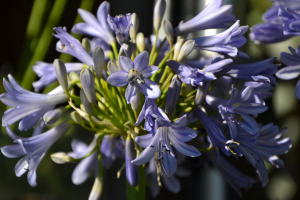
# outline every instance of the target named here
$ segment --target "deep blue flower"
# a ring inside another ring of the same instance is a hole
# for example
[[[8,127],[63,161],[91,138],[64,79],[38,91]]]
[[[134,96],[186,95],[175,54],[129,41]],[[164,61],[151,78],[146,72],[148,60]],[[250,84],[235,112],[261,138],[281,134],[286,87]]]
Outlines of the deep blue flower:
[[[231,98],[228,100],[223,99],[209,95],[207,95],[206,100],[208,104],[219,110],[219,112],[223,120],[225,120],[230,130],[230,134],[232,139],[236,137],[238,130],[237,126],[250,133],[251,134],[255,134],[259,131],[256,120],[251,117],[247,114],[258,114],[263,112],[267,110],[266,106],[261,104],[253,103],[252,99],[254,98],[254,90],[251,86],[247,86],[240,94],[237,89],[233,88],[231,91]]]
[[[274,23],[261,23],[256,25],[251,28],[250,38],[253,42],[257,44],[264,43],[264,44],[275,43],[283,41],[288,39],[292,36],[286,35],[284,35],[283,30],[283,26],[281,22],[278,22]]]
[[[273,76],[277,71],[277,70],[280,65],[272,63],[275,61],[276,57],[274,57],[259,62],[242,64],[234,64],[232,68],[227,74],[232,77],[235,78],[244,80],[249,81],[263,82],[270,83],[276,85],[275,77]]]
[[[136,159],[132,161],[133,164],[140,165],[144,164],[148,162],[156,155],[167,176],[171,176],[175,172],[177,167],[176,160],[173,150],[170,143],[171,142],[173,147],[179,152],[187,156],[194,157],[199,156],[202,154],[193,146],[184,143],[196,137],[197,132],[191,128],[185,127],[187,124],[187,117],[185,114],[184,116],[176,120],[173,124],[166,120],[162,119],[155,119],[155,135],[151,134],[152,133],[142,136],[138,136],[136,139],[137,144],[145,149]]]
[[[147,97],[151,99],[156,99],[160,96],[161,92],[158,86],[152,81],[146,78],[154,74],[158,69],[158,67],[153,65],[148,66],[149,60],[149,56],[148,52],[144,51],[136,56],[133,62],[128,58],[124,56],[120,56],[120,63],[124,71],[120,71],[116,72],[109,76],[107,80],[109,84],[117,87],[121,87],[127,85],[128,85],[125,93],[125,97],[128,104],[134,99],[137,94],[137,90],[140,89],[143,94]]]
[[[129,31],[130,29],[133,25],[131,21],[131,13],[130,15],[129,13],[124,16],[122,15],[117,16],[114,18],[109,15],[108,14],[107,21],[111,29],[112,30],[114,31],[118,39],[118,42],[121,44],[129,42]]]
[[[207,29],[224,28],[228,28],[230,23],[236,20],[234,16],[230,14],[232,10],[232,5],[226,5],[222,6],[223,4],[223,0],[211,0],[207,6],[196,16],[188,21],[181,24],[174,29],[174,33],[177,37],[179,35],[183,35],[197,31]]]
[[[285,67],[279,70],[276,74],[277,77],[284,80],[288,80],[293,79],[298,77],[300,73],[300,44],[296,50],[291,47],[289,47],[289,49],[292,54],[291,54],[284,52],[281,53],[281,61],[288,67]],[[300,79],[297,83],[295,91],[295,95],[299,100],[300,98]]]
[[[300,34],[300,14],[296,12],[291,9],[287,8],[280,8],[278,12],[278,15],[283,24],[283,33],[286,35],[299,36]]]
[[[78,12],[82,18],[85,22],[86,23],[81,23],[75,24],[73,28],[72,27],[72,32],[77,33],[84,34],[95,37],[102,38],[106,43],[110,45],[111,43],[115,41],[114,37],[109,26],[107,22],[107,17],[109,13],[109,9],[110,5],[107,1],[104,1],[99,7],[97,13],[97,18],[89,12],[85,10],[82,9],[78,9]]]
[[[283,160],[279,159],[277,155],[281,155],[286,153],[291,149],[292,145],[290,138],[286,138],[279,140],[282,135],[287,130],[285,129],[279,131],[278,127],[270,123],[260,128],[257,134],[252,136],[245,132],[239,131],[237,136],[234,140],[241,145],[234,146],[230,148],[240,156],[244,156],[249,161],[251,165],[257,169],[257,172],[262,182],[263,188],[268,182],[268,173],[263,161],[267,162],[272,165],[276,167],[283,167],[284,165]]]
[[[19,143],[14,145],[9,145],[1,148],[1,152],[8,158],[16,158],[25,155],[20,161],[16,164],[15,169],[16,176],[20,177],[21,176],[28,171],[27,179],[29,183],[32,187],[36,186],[36,170],[40,162],[43,158],[45,154],[52,145],[55,142],[64,134],[67,132],[71,125],[67,122],[62,122],[62,123],[46,132],[29,138],[23,138],[18,136],[14,134],[7,124],[5,125],[6,131],[9,137],[13,139],[15,143]]]
[[[0,99],[5,105],[13,107],[6,111],[2,119],[2,125],[5,126],[6,124],[10,125],[16,122],[21,119],[22,119],[19,124],[19,130],[26,130],[30,128],[36,124],[46,112],[51,110],[58,104],[62,103],[67,102],[68,98],[60,86],[47,94],[40,94],[28,91],[21,87],[10,74],[8,77],[10,83],[5,79],[3,79],[3,83],[4,87],[7,92],[0,95]]]
[[[245,84],[245,88],[249,86],[250,86],[254,89],[253,93],[254,97],[253,102],[256,103],[260,104],[265,105],[265,103],[264,99],[266,99],[272,97],[274,93],[271,91],[275,88],[269,83],[253,82],[246,82]]]

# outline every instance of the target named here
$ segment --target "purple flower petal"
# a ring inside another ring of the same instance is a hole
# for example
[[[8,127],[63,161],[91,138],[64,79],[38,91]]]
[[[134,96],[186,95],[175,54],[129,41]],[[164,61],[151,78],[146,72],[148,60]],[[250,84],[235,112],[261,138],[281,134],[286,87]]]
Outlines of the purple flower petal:
[[[112,85],[118,87],[122,87],[128,84],[129,83],[128,78],[128,72],[124,71],[119,71],[114,73],[108,77],[107,82]]]
[[[159,96],[160,98],[161,92],[157,84],[150,80],[146,78],[145,77],[145,82],[144,84],[140,83],[138,85],[139,88],[144,95],[150,99],[157,99]]]

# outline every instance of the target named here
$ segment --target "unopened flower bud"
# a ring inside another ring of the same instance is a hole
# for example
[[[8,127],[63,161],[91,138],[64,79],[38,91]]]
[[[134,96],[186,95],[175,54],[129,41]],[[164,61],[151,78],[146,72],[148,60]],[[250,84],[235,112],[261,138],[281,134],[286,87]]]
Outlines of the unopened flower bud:
[[[140,92],[138,89],[137,94],[134,99],[131,103],[131,106],[132,110],[137,111],[138,111],[139,107],[140,97]]]
[[[125,152],[126,166],[126,176],[129,183],[132,187],[136,187],[139,183],[140,179],[139,170],[138,166],[131,163],[131,161],[135,159],[136,157],[136,152],[134,146],[134,142],[130,136],[129,134],[126,140]]]
[[[187,39],[188,34],[183,35],[177,36],[177,41],[181,39],[185,40],[186,39]],[[180,25],[184,23],[184,22],[182,19],[179,24]]]
[[[182,84],[180,80],[178,78],[178,74],[174,75],[168,89],[167,96],[166,95],[165,111],[167,115],[171,115],[174,111],[176,107],[177,102],[180,94],[181,88],[181,84]]]
[[[110,60],[107,66],[107,69],[110,75],[112,75],[114,73],[119,71],[118,68],[117,64],[116,63],[114,60]]]
[[[87,114],[91,115],[92,113],[92,108],[93,110],[92,105],[89,101],[88,101],[85,94],[83,90],[82,91],[81,89],[80,94],[81,101]]]
[[[133,25],[130,30],[129,35],[130,33],[130,38],[133,40],[137,39],[136,38],[137,33],[139,26],[139,21],[138,17],[136,13],[132,13],[131,16],[131,21]]]
[[[145,49],[145,38],[143,33],[138,33],[136,37],[136,44],[139,51],[139,52],[143,52]]]
[[[174,47],[174,53],[173,60],[177,60],[179,54],[182,47],[184,43],[184,40],[182,39],[179,40],[178,39]]]
[[[96,200],[100,199],[102,192],[103,188],[103,184],[102,177],[97,176],[95,179],[93,186],[88,199],[91,200]]]
[[[66,109],[64,107],[60,107],[62,108],[59,108],[49,111],[44,114],[43,119],[46,125],[50,126],[54,124],[62,115],[65,111]]]
[[[158,0],[155,5],[153,17],[153,24],[155,32],[157,32],[159,29],[161,25],[162,20],[165,12],[166,6],[166,1],[164,0]]]
[[[91,104],[96,103],[96,96],[95,89],[94,76],[92,72],[89,69],[85,68],[81,71],[80,76],[80,80],[85,94],[87,99]]]
[[[61,86],[64,90],[68,90],[68,84],[67,73],[65,65],[61,60],[57,59],[55,59],[53,63],[54,71],[59,82]]]
[[[192,51],[193,50],[195,45],[195,41],[193,40],[189,40],[185,42],[181,48],[180,52],[177,58],[177,62],[178,60],[179,62],[186,58]]]
[[[173,45],[174,39],[173,27],[170,21],[166,19],[164,19],[162,23],[162,27],[167,39],[171,45],[172,43]]]
[[[54,153],[50,155],[50,156],[53,161],[54,162],[58,164],[62,164],[70,162],[72,162],[73,158],[72,160],[72,157],[71,157],[64,152],[56,152],[58,153]]]
[[[88,39],[87,38],[83,38],[82,41],[82,45],[87,52],[88,53],[92,52],[91,51],[91,45]]]
[[[97,77],[101,77],[103,73],[103,69],[105,68],[105,56],[104,52],[101,47],[98,46],[94,49],[93,54],[93,61],[94,63],[93,68],[95,72],[96,76]]]
[[[210,83],[212,82],[206,81],[200,86],[200,85],[198,86],[195,99],[194,104],[198,106],[199,105],[200,105],[205,98],[207,93],[210,86]]]
[[[71,119],[77,123],[77,124],[82,125],[83,121],[82,118],[78,112],[74,111],[70,114],[70,117],[73,118]]]

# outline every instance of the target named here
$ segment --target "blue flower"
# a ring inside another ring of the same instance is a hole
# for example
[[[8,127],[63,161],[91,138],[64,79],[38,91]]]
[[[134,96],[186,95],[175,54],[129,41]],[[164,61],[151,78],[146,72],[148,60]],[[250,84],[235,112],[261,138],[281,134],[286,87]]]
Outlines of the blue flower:
[[[289,47],[289,51],[290,50],[292,54],[291,54],[284,52],[281,53],[281,61],[288,67],[285,67],[279,70],[276,74],[277,77],[284,80],[288,80],[293,79],[298,77],[300,73],[300,44],[296,50],[291,47]],[[300,98],[300,79],[297,83],[295,91],[295,95],[299,100]]]
[[[75,57],[85,64],[89,66],[93,66],[93,59],[91,55],[87,52],[79,41],[68,33],[67,34],[66,28],[58,27],[54,28],[57,34],[52,34],[57,38],[61,40],[57,42],[56,46],[56,50],[60,52],[67,53]]]
[[[195,41],[195,45],[194,49],[199,49],[211,51],[229,55],[229,56],[236,57],[238,54],[238,48],[242,46],[246,43],[247,39],[243,36],[247,31],[248,30],[248,26],[243,26],[239,27],[239,20],[234,24],[230,27],[230,28],[223,32],[215,35],[197,38],[192,40],[194,40]],[[243,53],[240,55],[244,55]]]
[[[265,43],[263,44],[275,43],[283,41],[288,39],[292,36],[286,35],[283,32],[283,28],[282,23],[278,22],[274,22],[276,23],[261,23],[256,25],[251,28],[250,39],[256,44]]]
[[[169,120],[167,116],[163,111],[162,109],[158,107],[154,99],[150,99],[146,97],[144,104],[140,113],[137,119],[137,122],[133,125],[137,126],[142,122],[145,117],[145,129],[149,132],[153,134],[155,134],[154,130],[155,120],[155,119],[160,118],[160,119]]]
[[[93,172],[94,177],[97,177],[99,173],[98,151],[94,151],[91,155],[79,162],[79,163],[75,168],[72,174],[72,181],[75,185],[79,185],[86,181],[90,176],[91,172]],[[84,157],[88,154],[96,147],[97,143],[97,138],[99,137],[94,137],[94,138],[90,145],[88,146],[84,143],[78,140],[74,139],[71,144],[72,146],[73,152],[69,152],[68,155],[76,159],[79,159]]]
[[[28,171],[27,179],[29,183],[32,187],[36,186],[36,170],[40,162],[43,158],[45,154],[52,145],[55,142],[64,134],[67,132],[71,125],[67,122],[62,122],[62,123],[46,132],[29,138],[23,138],[18,136],[14,134],[7,124],[5,125],[6,131],[9,137],[13,139],[15,143],[19,143],[14,145],[9,145],[1,148],[1,152],[8,158],[16,158],[25,155],[20,161],[16,164],[15,169],[16,176],[20,177],[26,172]]]
[[[273,57],[259,62],[242,64],[234,64],[232,68],[227,74],[232,77],[235,78],[244,80],[249,81],[263,82],[270,83],[276,85],[275,77],[273,76],[277,71],[277,70],[280,65],[274,64],[273,63],[277,57]]]
[[[139,183],[140,179],[140,174],[138,166],[132,164],[131,161],[135,159],[136,157],[136,153],[134,145],[134,143],[129,134],[129,138],[126,139],[126,144],[125,149],[126,147],[125,153],[126,171],[126,176],[129,183],[132,187],[136,187]]]
[[[111,31],[107,22],[107,18],[109,11],[110,4],[106,1],[104,1],[99,7],[97,13],[97,18],[89,12],[85,10],[81,9],[78,9],[78,12],[82,18],[85,22],[86,23],[79,23],[74,25],[72,29],[72,32],[77,33],[84,34],[95,37],[102,38],[106,43],[110,45],[111,43],[115,41],[114,37],[111,32]]]
[[[54,72],[53,63],[48,63],[39,61],[35,63],[37,64],[32,66],[33,71],[35,72],[40,79],[37,81],[33,82],[33,87],[34,87],[36,92],[40,91],[42,89],[46,86],[58,80]],[[79,63],[65,63],[67,73],[74,72],[80,72],[84,65],[85,64]]]
[[[133,62],[128,58],[120,55],[120,63],[124,71],[120,71],[116,72],[109,76],[107,80],[109,84],[117,87],[121,87],[127,85],[128,85],[125,93],[125,97],[128,104],[134,99],[137,94],[137,90],[140,89],[143,94],[147,97],[151,99],[156,99],[160,96],[161,92],[158,86],[152,81],[146,78],[154,74],[158,69],[158,67],[153,65],[148,66],[149,60],[149,56],[148,52],[144,51],[136,56],[135,60]]]
[[[121,137],[110,137],[109,135],[105,135],[102,141],[100,149],[102,157],[102,163],[106,168],[110,168],[115,160],[118,158],[124,158],[125,154],[124,147],[124,139],[123,141]]]
[[[207,81],[215,80],[217,78],[211,72],[207,72],[203,70],[196,69],[178,62],[173,60],[169,60],[171,61],[167,61],[167,65],[170,67],[178,74],[181,81],[187,84],[194,86],[202,85],[202,82]]]
[[[151,134],[152,133],[142,136],[138,136],[136,139],[137,144],[145,149],[132,163],[136,165],[141,165],[146,163],[150,161],[155,155],[160,162],[167,176],[171,176],[175,172],[177,167],[176,160],[173,150],[170,143],[171,142],[173,147],[179,152],[187,156],[194,157],[202,155],[194,146],[188,145],[184,143],[196,137],[197,132],[191,128],[185,127],[187,123],[187,117],[185,114],[184,116],[176,120],[173,124],[166,120],[162,119],[155,119],[155,135]]]
[[[207,135],[208,136],[210,141],[213,145],[217,153],[218,157],[219,160],[220,158],[219,148],[225,155],[229,156],[232,154],[229,148],[232,144],[236,145],[236,143],[232,140],[227,140],[220,128],[213,122],[201,108],[197,107],[194,111],[194,114],[197,118],[203,125],[205,128]]]
[[[19,130],[26,130],[30,128],[36,124],[46,112],[51,110],[58,104],[62,103],[67,102],[68,98],[60,86],[56,89],[47,94],[40,94],[28,91],[21,87],[10,74],[8,77],[10,83],[5,79],[3,79],[3,83],[4,87],[7,92],[0,95],[0,99],[5,105],[13,107],[6,111],[2,119],[2,125],[5,126],[6,124],[10,125],[21,119],[22,119],[19,125]]]
[[[218,109],[221,116],[223,120],[225,120],[230,130],[230,134],[232,139],[236,137],[238,130],[237,126],[241,128],[251,134],[255,134],[259,131],[256,121],[251,117],[247,114],[258,114],[263,112],[267,110],[267,108],[265,105],[254,103],[252,103],[254,89],[250,86],[247,86],[240,94],[237,89],[233,88],[231,91],[231,99],[227,100],[207,95],[206,100],[208,104]]]
[[[268,173],[263,161],[265,161],[272,165],[276,167],[283,167],[284,165],[283,160],[279,159],[277,155],[281,155],[286,153],[291,149],[292,145],[290,138],[286,138],[279,140],[282,135],[287,130],[285,129],[279,131],[278,127],[270,123],[260,128],[257,134],[252,136],[245,132],[240,131],[235,139],[240,145],[234,146],[230,148],[240,156],[244,156],[249,161],[251,165],[257,169],[257,172],[262,182],[263,188],[268,182]]]
[[[300,14],[299,14],[291,9],[287,8],[283,8],[281,7],[278,12],[278,15],[283,24],[283,32],[285,35],[289,35],[298,36],[300,35]]]
[[[260,104],[265,105],[265,103],[264,99],[265,99],[269,98],[273,96],[273,92],[271,91],[275,88],[269,83],[253,82],[246,82],[245,84],[245,88],[249,86],[250,86],[254,89],[253,93],[254,97],[253,102],[256,103]]]
[[[207,29],[224,28],[228,28],[230,23],[236,20],[234,16],[230,14],[232,10],[232,5],[226,5],[222,6],[223,4],[223,0],[213,0],[209,2],[209,3],[198,15],[188,21],[181,24],[174,29],[174,33],[176,36],[181,35],[183,35],[197,31]]]
[[[118,39],[118,42],[121,44],[129,42],[129,31],[130,29],[133,25],[131,21],[131,13],[130,15],[129,13],[124,16],[122,15],[117,16],[114,18],[109,15],[108,14],[107,21],[111,29],[112,30],[114,31]]]

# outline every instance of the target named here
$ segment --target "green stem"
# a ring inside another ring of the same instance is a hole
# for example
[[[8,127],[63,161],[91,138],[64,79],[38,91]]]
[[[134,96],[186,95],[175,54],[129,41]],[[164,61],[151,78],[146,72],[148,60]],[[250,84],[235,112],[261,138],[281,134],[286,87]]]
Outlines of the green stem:
[[[151,63],[154,53],[156,49],[158,38],[158,31],[155,31],[155,41],[152,48],[150,55],[149,64]]]
[[[153,65],[154,64],[161,49],[163,45],[166,41],[166,37],[161,43],[157,51],[156,50],[151,61],[149,65]]]
[[[112,42],[111,44],[114,54],[116,61],[118,60],[118,51],[116,42]]]
[[[129,200],[146,200],[146,195],[145,190],[146,182],[145,167],[141,166],[139,166],[140,176],[140,182],[138,186],[134,187],[133,187],[129,184],[127,180],[126,181],[126,199]]]
[[[35,64],[36,61],[40,60],[44,60],[45,57],[48,51],[50,45],[53,38],[52,34],[53,32],[53,27],[56,27],[62,15],[67,2],[67,0],[56,0],[54,4],[41,36],[35,49],[34,55],[32,57],[24,75],[23,78],[21,85],[24,89],[31,90],[32,86],[32,82],[36,79],[36,75],[32,69],[31,66]]]

